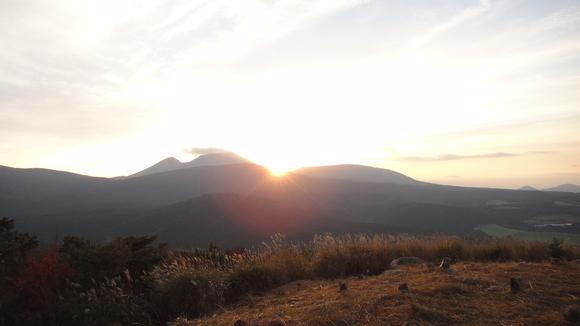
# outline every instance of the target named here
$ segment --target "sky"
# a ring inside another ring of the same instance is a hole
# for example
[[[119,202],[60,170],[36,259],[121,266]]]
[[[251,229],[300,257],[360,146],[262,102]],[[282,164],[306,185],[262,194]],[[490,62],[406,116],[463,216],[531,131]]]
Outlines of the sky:
[[[421,181],[452,185],[516,189],[526,185],[542,189],[566,183],[580,184],[580,1],[468,0],[286,0],[172,1],[74,0],[1,0],[0,11],[0,165],[22,168],[38,167],[106,177],[134,174],[172,155],[184,163],[212,150],[229,150],[278,172],[306,166],[341,164],[361,164],[394,170]]]

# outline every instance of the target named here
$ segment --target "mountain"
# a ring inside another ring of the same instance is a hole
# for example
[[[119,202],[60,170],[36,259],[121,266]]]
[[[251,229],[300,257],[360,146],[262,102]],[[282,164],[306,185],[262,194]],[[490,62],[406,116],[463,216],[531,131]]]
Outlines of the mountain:
[[[209,166],[233,164],[252,163],[251,161],[240,156],[232,152],[221,152],[219,153],[213,153],[201,155],[189,162],[182,163],[174,157],[170,157],[163,160],[146,169],[131,175],[128,177],[138,177],[152,174],[165,172],[174,170],[190,168],[200,166]]]
[[[366,182],[343,179],[319,178],[292,172],[279,176],[273,176],[266,167],[250,163],[196,166],[123,179],[96,178],[65,172],[40,169],[21,169],[0,167],[0,216],[16,219],[16,227],[34,235],[42,233],[45,239],[72,235],[85,236],[93,240],[106,241],[118,236],[158,234],[174,246],[183,247],[198,245],[215,239],[227,246],[248,245],[267,238],[277,232],[283,232],[297,238],[330,232],[341,234],[348,232],[435,232],[459,235],[480,236],[474,227],[484,224],[495,224],[518,230],[539,231],[532,225],[556,218],[573,226],[557,228],[559,232],[580,232],[580,194],[574,193],[457,187],[423,183],[413,184],[398,184],[390,182]],[[374,168],[354,167],[356,171],[364,170],[375,172]],[[398,174],[387,170],[389,176]]]
[[[542,189],[542,191],[557,192],[565,192],[580,193],[580,186],[572,184],[564,184],[554,187],[550,188]]]
[[[539,190],[533,187],[529,186],[525,186],[517,190],[532,191],[539,191]]]
[[[343,165],[321,166],[300,168],[292,171],[292,172],[318,178],[341,179],[364,182],[387,183],[391,183],[405,185],[423,185],[428,184],[413,179],[400,173],[391,170],[359,165],[354,165],[347,164]]]
[[[221,193],[201,196],[177,203],[149,209],[105,210],[82,213],[71,213],[34,217],[24,217],[17,220],[16,225],[20,231],[38,236],[41,242],[53,242],[56,236],[72,235],[85,237],[100,242],[106,242],[119,236],[146,236],[157,235],[160,241],[168,241],[173,249],[179,248],[186,249],[206,247],[210,242],[221,248],[250,247],[269,241],[271,236],[280,233],[284,234],[287,240],[309,241],[316,234],[324,234],[343,235],[349,233],[379,234],[422,233],[423,231],[407,227],[401,227],[375,223],[353,221],[343,214],[324,208],[317,209],[300,207],[282,201],[255,196],[251,196],[228,193]]]
[[[101,207],[102,201],[101,195],[106,193],[108,186],[115,183],[113,179],[86,176],[67,172],[36,168],[26,169],[0,166],[0,215],[9,217],[26,214],[61,212],[67,211],[93,209]]]

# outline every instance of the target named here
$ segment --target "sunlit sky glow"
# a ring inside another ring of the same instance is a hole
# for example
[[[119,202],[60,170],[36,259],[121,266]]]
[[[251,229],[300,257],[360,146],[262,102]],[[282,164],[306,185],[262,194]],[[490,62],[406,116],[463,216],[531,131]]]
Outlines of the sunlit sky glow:
[[[422,181],[467,186],[518,188],[527,185],[543,189],[565,183],[580,184],[580,2],[573,0],[425,1],[349,0],[230,1],[8,0],[0,2],[0,165],[25,168],[40,167],[106,177],[133,174],[171,155],[184,162],[196,158],[183,149],[211,147],[229,150],[278,172],[304,166],[352,163],[392,169]]]

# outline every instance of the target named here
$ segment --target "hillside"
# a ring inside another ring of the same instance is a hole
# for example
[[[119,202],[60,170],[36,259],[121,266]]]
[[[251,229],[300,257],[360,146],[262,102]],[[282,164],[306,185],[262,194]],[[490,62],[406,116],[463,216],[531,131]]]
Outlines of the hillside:
[[[561,192],[565,192],[580,193],[580,186],[572,184],[564,184],[562,185],[550,188],[542,189],[542,191]]]
[[[220,308],[212,317],[191,320],[179,319],[169,325],[176,326],[217,325],[376,325],[572,325],[565,319],[570,308],[579,309],[580,287],[577,282],[580,265],[571,263],[566,265],[556,266],[546,263],[473,263],[461,262],[446,270],[422,266],[416,267],[397,267],[404,273],[396,274],[390,271],[380,276],[334,280],[305,280],[293,282],[270,291],[262,296],[248,296],[242,302]],[[514,294],[509,292],[510,277],[519,277],[523,279],[525,292]],[[346,282],[347,291],[339,291],[339,282]],[[408,291],[397,290],[402,283],[408,284]],[[234,324],[238,319],[246,323]]]
[[[318,178],[341,179],[364,182],[391,183],[405,185],[419,185],[428,184],[413,179],[403,174],[391,170],[359,165],[344,164],[344,165],[323,166],[307,167],[300,168],[292,171],[294,173],[305,175]]]
[[[0,172],[6,182],[0,185],[0,215],[15,219],[19,229],[39,236],[44,241],[73,234],[100,241],[132,234],[157,235],[178,247],[205,246],[210,241],[219,241],[220,245],[227,247],[240,245],[250,246],[280,231],[302,240],[314,234],[356,232],[434,232],[465,236],[483,236],[482,232],[474,229],[480,225],[494,224],[516,230],[580,233],[580,193],[526,191],[457,187],[428,184],[410,185],[380,182],[365,182],[341,179],[317,178],[296,173],[287,173],[282,176],[273,176],[267,168],[254,164],[229,164],[186,168],[120,180],[84,176],[63,172],[38,169],[16,169],[3,167]],[[260,227],[275,223],[290,226],[307,218],[311,223],[301,229],[264,227],[258,237],[235,224],[234,213],[240,213],[240,208],[224,210],[223,201],[211,201],[207,195],[245,198],[246,222],[258,216]],[[535,225],[548,225],[541,230]]]
[[[180,203],[148,209],[124,209],[81,212],[34,217],[22,217],[15,222],[20,231],[35,235],[43,242],[50,243],[57,236],[75,235],[101,242],[105,242],[118,237],[135,236],[158,236],[159,241],[168,241],[171,249],[182,249],[201,248],[213,243],[219,247],[232,249],[241,246],[246,247],[259,246],[262,242],[269,241],[271,236],[278,233],[285,234],[289,240],[309,241],[316,234],[331,233],[335,235],[343,235],[349,233],[379,234],[428,233],[426,229],[415,228],[407,225],[401,226],[359,221],[354,220],[351,216],[324,208],[302,208],[288,203],[262,197],[242,195],[231,193],[221,193],[197,197]]]

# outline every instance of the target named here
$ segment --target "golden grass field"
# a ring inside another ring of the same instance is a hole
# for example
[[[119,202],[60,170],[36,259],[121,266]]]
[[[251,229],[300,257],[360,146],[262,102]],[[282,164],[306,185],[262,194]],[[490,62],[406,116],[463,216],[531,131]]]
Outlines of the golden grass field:
[[[324,279],[295,281],[258,296],[248,295],[236,304],[224,306],[215,311],[212,316],[194,320],[178,319],[169,325],[175,326],[212,325],[232,325],[240,319],[249,326],[268,325],[573,325],[564,318],[570,308],[580,309],[580,264],[570,263],[555,266],[548,262],[540,263],[497,263],[459,262],[446,269],[425,266],[397,267],[405,272],[397,275],[354,277],[342,279]],[[524,279],[525,293],[511,294],[509,286],[510,277],[520,277]],[[397,289],[402,283],[408,283],[408,293]],[[339,282],[346,282],[347,291],[339,291]]]

